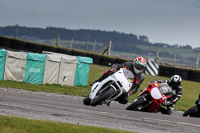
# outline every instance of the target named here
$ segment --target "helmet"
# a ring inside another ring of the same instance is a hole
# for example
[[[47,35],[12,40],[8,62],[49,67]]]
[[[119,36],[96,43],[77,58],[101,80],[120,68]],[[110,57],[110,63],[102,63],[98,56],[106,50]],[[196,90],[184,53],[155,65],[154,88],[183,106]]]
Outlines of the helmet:
[[[179,75],[173,75],[171,78],[170,82],[169,80],[169,86],[174,87],[172,88],[177,88],[181,83],[182,79]]]
[[[135,73],[138,74],[142,73],[146,66],[146,60],[142,57],[137,57],[134,61],[133,68]]]

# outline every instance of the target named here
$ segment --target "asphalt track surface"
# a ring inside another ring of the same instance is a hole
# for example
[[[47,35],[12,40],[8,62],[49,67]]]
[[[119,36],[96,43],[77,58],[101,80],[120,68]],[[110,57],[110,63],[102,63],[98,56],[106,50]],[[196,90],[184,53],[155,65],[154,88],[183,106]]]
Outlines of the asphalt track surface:
[[[45,120],[64,122],[82,125],[86,125],[93,126],[110,128],[143,133],[167,133],[171,132],[178,133],[200,133],[200,118],[196,118],[182,117],[183,112],[178,111],[174,111],[172,115],[165,115],[158,113],[150,113],[134,111],[128,111],[124,109],[129,105],[122,105],[114,102],[109,106],[105,105],[95,106],[97,107],[86,106],[82,103],[83,98],[74,96],[60,95],[48,93],[38,92],[34,92],[22,90],[10,89],[0,88],[0,114],[10,116],[17,116],[27,118]]]

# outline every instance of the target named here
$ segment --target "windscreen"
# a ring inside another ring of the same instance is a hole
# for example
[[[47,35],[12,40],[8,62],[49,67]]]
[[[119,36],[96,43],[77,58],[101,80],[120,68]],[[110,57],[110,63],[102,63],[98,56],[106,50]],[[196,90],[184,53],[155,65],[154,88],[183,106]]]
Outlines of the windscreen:
[[[168,85],[167,83],[163,83],[159,85],[159,89],[161,93],[162,94],[166,96],[174,94],[172,92],[172,90]]]
[[[133,73],[129,70],[125,68],[123,68],[123,71],[125,76],[129,82],[133,83],[134,77]]]

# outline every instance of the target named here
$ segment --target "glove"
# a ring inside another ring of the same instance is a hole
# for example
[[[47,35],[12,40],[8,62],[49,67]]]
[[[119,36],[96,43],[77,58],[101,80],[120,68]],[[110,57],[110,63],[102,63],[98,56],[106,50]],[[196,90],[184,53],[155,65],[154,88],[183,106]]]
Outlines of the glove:
[[[163,83],[164,82],[160,80],[156,81],[159,83]]]
[[[171,102],[166,100],[162,103],[162,105],[167,106],[171,104]]]
[[[115,68],[111,68],[111,71],[116,72],[118,70]]]
[[[128,94],[128,96],[131,96],[132,95],[132,91],[129,91]]]
[[[153,81],[149,83],[163,83],[163,81],[159,80],[157,81]]]

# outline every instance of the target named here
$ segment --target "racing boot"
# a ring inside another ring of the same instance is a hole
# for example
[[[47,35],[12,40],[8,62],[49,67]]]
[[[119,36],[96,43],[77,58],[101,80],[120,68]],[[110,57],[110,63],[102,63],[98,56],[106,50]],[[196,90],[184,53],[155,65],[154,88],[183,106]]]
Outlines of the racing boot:
[[[110,106],[111,101],[108,101],[107,104],[107,106]]]

